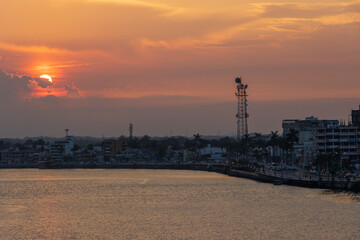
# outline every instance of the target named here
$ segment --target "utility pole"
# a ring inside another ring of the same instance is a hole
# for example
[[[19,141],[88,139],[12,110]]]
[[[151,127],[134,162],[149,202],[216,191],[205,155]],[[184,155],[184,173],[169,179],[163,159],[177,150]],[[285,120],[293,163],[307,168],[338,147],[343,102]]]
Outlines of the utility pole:
[[[129,125],[129,138],[132,139],[133,137],[133,125],[131,122]]]

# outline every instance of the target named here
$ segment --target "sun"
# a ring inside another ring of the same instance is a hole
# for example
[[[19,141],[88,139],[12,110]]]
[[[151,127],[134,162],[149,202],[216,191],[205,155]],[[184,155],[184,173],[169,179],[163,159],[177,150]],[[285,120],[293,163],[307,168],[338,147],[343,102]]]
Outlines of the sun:
[[[48,81],[52,83],[52,78],[48,75],[41,75],[40,78],[44,78],[49,80]]]

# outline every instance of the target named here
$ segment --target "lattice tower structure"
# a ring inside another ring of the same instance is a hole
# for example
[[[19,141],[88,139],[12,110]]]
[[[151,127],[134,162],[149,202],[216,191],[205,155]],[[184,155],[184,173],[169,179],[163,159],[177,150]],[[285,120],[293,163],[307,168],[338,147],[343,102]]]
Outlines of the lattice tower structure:
[[[248,107],[247,100],[247,96],[248,96],[246,91],[248,87],[248,85],[243,83],[241,78],[236,78],[235,81],[236,85],[237,83],[235,95],[237,97],[238,101],[237,112],[236,116],[237,120],[237,140],[240,141],[244,136],[248,134],[248,124],[247,120],[249,116],[247,110],[247,105]]]

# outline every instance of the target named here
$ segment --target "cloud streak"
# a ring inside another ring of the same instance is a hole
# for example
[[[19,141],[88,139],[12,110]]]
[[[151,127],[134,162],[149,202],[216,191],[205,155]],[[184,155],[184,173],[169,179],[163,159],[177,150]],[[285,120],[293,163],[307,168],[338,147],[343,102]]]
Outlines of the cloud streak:
[[[3,49],[9,51],[20,52],[37,53],[41,52],[42,53],[51,53],[64,54],[72,52],[70,51],[65,49],[53,48],[45,46],[41,46],[29,45],[31,46],[21,45],[12,44],[10,43],[0,42],[0,49]]]
[[[94,3],[105,3],[121,5],[126,6],[131,6],[148,8],[166,12],[165,13],[164,15],[166,15],[171,16],[184,11],[184,8],[174,7],[168,5],[142,1],[132,0],[86,0],[87,2]]]

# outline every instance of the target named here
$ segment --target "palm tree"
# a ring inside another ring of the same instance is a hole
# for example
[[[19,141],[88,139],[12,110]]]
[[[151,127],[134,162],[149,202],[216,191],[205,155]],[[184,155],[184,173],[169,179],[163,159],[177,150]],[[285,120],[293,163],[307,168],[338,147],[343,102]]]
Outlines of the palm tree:
[[[223,148],[224,148],[228,151],[226,152],[231,152],[236,149],[236,140],[232,138],[228,137],[224,137],[218,140],[218,147]]]
[[[298,135],[298,131],[294,130],[296,129],[291,128],[289,132],[289,133],[286,134],[285,138],[288,144],[289,149],[291,154],[291,163],[293,163],[293,159],[294,145],[296,143],[300,140],[299,139],[297,135]]]
[[[270,145],[273,146],[278,146],[279,144],[279,140],[278,131],[271,131]]]
[[[193,135],[194,136],[193,143],[193,150],[195,151],[196,155],[196,160],[200,159],[199,158],[199,149],[205,147],[207,145],[207,141],[201,138],[203,137],[198,133]]]
[[[274,151],[278,149],[280,144],[280,140],[281,140],[279,136],[278,135],[278,131],[273,132],[272,130],[271,132],[271,137],[269,141],[269,145],[272,149],[273,150],[270,157],[271,158],[271,162],[274,162]]]
[[[279,137],[279,143],[278,141],[279,147],[282,151],[281,162],[283,164],[287,162],[288,158],[288,151],[290,148],[288,141],[287,142],[286,137]],[[285,159],[284,157],[285,154]]]
[[[197,134],[193,134],[194,140],[195,142],[199,142],[203,139],[200,137],[202,137],[199,133],[195,133]]]
[[[334,152],[331,152],[329,155],[328,162],[329,164],[328,169],[331,177],[332,183],[333,186],[334,184],[336,172],[338,172],[340,169],[340,159],[339,150],[338,150]]]
[[[250,136],[249,134],[245,134],[243,138],[240,140],[239,147],[239,152],[243,157],[244,155],[246,159],[247,157],[247,155],[250,150],[250,146],[251,142]]]
[[[254,154],[257,161],[257,162],[264,161],[262,160],[266,159],[267,153],[267,145],[266,143],[261,137],[262,134],[260,133],[255,133],[254,141],[252,143],[253,148],[252,146],[252,151]]]

